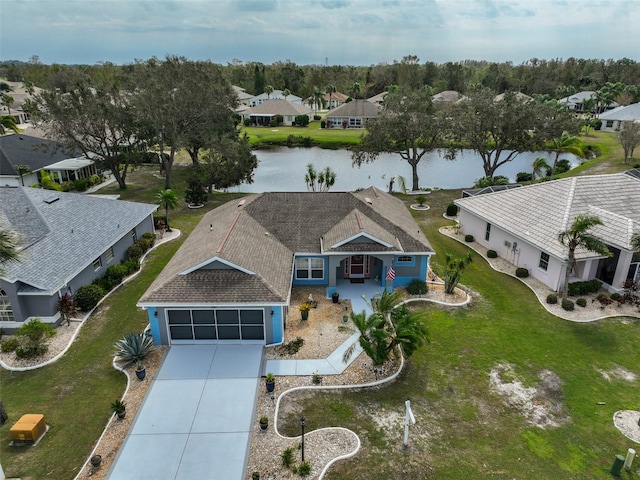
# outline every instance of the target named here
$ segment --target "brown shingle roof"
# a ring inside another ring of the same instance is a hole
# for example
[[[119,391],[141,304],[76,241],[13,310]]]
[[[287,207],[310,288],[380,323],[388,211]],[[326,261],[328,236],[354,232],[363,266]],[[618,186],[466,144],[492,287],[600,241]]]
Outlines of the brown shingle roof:
[[[292,103],[283,99],[271,99],[250,109],[243,112],[244,115],[294,115],[294,116],[314,113],[311,109],[305,106]]]
[[[357,99],[339,106],[327,113],[327,117],[353,117],[374,118],[378,116],[379,107],[375,104],[367,100]]]

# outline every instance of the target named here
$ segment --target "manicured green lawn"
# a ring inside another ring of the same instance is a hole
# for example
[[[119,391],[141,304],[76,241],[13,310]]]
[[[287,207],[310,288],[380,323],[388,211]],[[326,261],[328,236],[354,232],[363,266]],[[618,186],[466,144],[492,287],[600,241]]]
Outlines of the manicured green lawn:
[[[242,130],[248,134],[252,144],[284,144],[290,135],[296,136],[309,137],[318,145],[327,148],[339,148],[358,143],[365,130],[357,129],[341,129],[337,128],[327,129],[320,128],[320,121],[311,121],[307,127],[291,127],[287,126],[267,127],[242,127]]]
[[[549,316],[523,284],[494,272],[478,257],[466,270],[462,282],[480,294],[470,308],[446,310],[428,306],[431,342],[412,358],[399,380],[390,386],[374,390],[321,395],[308,402],[286,422],[285,429],[298,434],[297,417],[304,412],[310,428],[334,424],[354,429],[363,439],[363,451],[351,460],[337,463],[328,478],[343,479],[388,478],[502,478],[535,479],[550,478],[579,479],[604,478],[616,453],[624,453],[631,444],[612,425],[612,414],[619,409],[639,409],[638,382],[606,381],[597,369],[609,371],[619,366],[640,376],[640,321],[609,320],[581,326]],[[1,395],[11,420],[0,429],[0,458],[7,477],[66,479],[73,478],[88,456],[109,418],[109,403],[124,393],[125,377],[111,368],[112,343],[130,331],[144,328],[146,315],[134,305],[207,210],[241,195],[216,194],[203,210],[190,210],[183,206],[170,213],[171,224],[185,234],[180,240],[157,248],[138,277],[106,300],[99,315],[91,318],[68,353],[54,365],[31,372],[13,373],[0,370]],[[562,380],[562,400],[569,422],[558,428],[543,430],[529,426],[517,412],[489,390],[488,372],[499,363],[513,363],[516,375],[532,386],[543,368],[555,372]],[[436,232],[439,226],[449,223],[441,217],[447,203],[461,195],[459,191],[434,191],[427,199],[430,211],[415,213],[437,253],[432,262],[438,267],[447,251],[462,254],[466,247]],[[44,413],[52,429],[36,448],[9,448],[9,427],[24,413]],[[100,193],[119,193],[122,198],[152,203],[164,183],[151,167],[140,167],[128,176],[129,188],[121,193],[113,186]],[[410,398],[419,424],[412,427],[411,448],[405,452],[401,447],[403,405]],[[186,167],[174,168],[174,187],[183,199]],[[390,432],[373,420],[377,417],[394,419]],[[615,154],[596,166],[619,163]]]

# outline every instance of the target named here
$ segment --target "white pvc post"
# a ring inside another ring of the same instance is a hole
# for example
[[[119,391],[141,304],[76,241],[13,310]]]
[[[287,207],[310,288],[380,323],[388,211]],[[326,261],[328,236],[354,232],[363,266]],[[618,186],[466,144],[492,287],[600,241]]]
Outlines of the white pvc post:
[[[626,457],[624,464],[624,468],[627,470],[630,470],[636,453],[635,449],[629,448]]]
[[[416,421],[412,412],[409,399],[405,403],[406,411],[405,420],[404,443],[405,448],[408,446],[409,426],[409,422],[415,425]]]

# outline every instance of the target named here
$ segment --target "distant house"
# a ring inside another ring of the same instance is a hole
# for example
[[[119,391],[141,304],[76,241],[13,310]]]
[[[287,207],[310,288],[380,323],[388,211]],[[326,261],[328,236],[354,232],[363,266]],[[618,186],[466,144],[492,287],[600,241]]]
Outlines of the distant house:
[[[566,105],[568,109],[574,111],[582,113],[599,113],[603,111],[618,107],[618,103],[614,102],[607,106],[601,105],[597,105],[596,99],[597,97],[597,92],[593,91],[582,91],[558,100],[558,103],[562,105]],[[585,102],[589,101],[593,99],[594,103],[592,108],[594,112],[587,108]]]
[[[533,101],[534,99],[531,97],[521,92],[515,92],[515,96],[518,101],[524,103],[528,103]],[[494,97],[494,101],[502,101],[507,93],[502,93],[500,94],[499,94]]]
[[[630,244],[632,235],[640,232],[640,168],[624,173],[604,175],[578,176],[468,197],[454,201],[459,208],[460,231],[465,235],[473,235],[475,241],[484,247],[495,250],[500,257],[518,267],[528,268],[530,274],[556,292],[561,288],[564,277],[568,252],[566,247],[558,241],[558,234],[568,229],[576,216],[580,214],[596,215],[604,224],[593,229],[592,233],[606,243],[611,253],[612,257],[603,257],[583,249],[576,250],[576,263],[571,272],[571,281],[598,279],[611,291],[620,291],[627,278],[640,280],[640,254],[633,252]]]
[[[370,102],[378,106],[382,106],[384,103],[384,97],[390,92],[386,91],[384,91],[367,99]]]
[[[234,91],[236,94],[241,105],[250,106],[250,102],[254,97],[254,95],[247,93],[245,89],[241,87],[237,86],[233,86]]]
[[[48,172],[53,180],[59,183],[87,178],[97,173],[97,169],[93,161],[76,152],[70,152],[57,142],[23,134],[9,134],[0,137],[0,186],[15,186],[20,185],[29,186],[39,183],[42,171]],[[18,170],[19,164],[29,167],[31,173],[24,174],[21,179]]]
[[[5,93],[13,98],[14,102],[11,106],[0,105],[0,114],[4,116],[9,116],[13,117],[15,122],[20,128],[24,128],[31,120],[29,112],[22,108],[27,100],[32,100],[34,95],[26,89],[22,82],[14,82],[3,80],[1,82],[8,84],[12,90]],[[33,94],[41,93],[41,89],[37,87],[33,87]]]
[[[323,96],[324,108],[331,110],[345,103],[349,96],[340,92],[333,92],[332,94],[326,93]],[[312,108],[312,97],[309,97],[304,100],[304,104]]]
[[[286,99],[282,90],[274,90],[271,94],[263,93],[255,96],[249,100],[249,106],[254,107],[261,104],[271,100],[285,100],[293,104],[302,105],[302,98],[293,94],[286,95]]]
[[[438,93],[432,96],[432,100],[434,105],[439,108],[447,108],[452,105],[463,99],[468,98],[458,92],[451,90],[446,90]]]
[[[624,122],[640,122],[640,103],[636,103],[628,106],[621,106],[611,110],[609,110],[599,115],[598,119],[602,122],[601,129],[603,131],[619,131]]]
[[[268,126],[272,120],[275,120],[278,115],[282,116],[283,120],[282,124],[290,126],[295,123],[295,117],[301,115],[307,115],[311,118],[314,112],[309,108],[300,104],[295,104],[285,100],[279,99],[275,100],[270,100],[238,113],[245,119],[249,119],[250,125],[255,126]]]
[[[80,287],[103,275],[108,267],[118,263],[124,258],[126,250],[145,233],[154,231],[153,214],[158,206],[110,199],[74,193],[66,193],[33,188],[13,187],[0,187],[0,229],[11,229],[17,232],[20,238],[20,262],[3,264],[4,272],[0,278],[0,327],[9,332],[31,319],[38,318],[47,323],[57,325],[61,320],[55,303],[65,294],[73,295]]]
[[[327,297],[337,290],[340,282],[366,282],[385,287],[407,286],[413,279],[425,280],[430,257],[434,251],[402,201],[373,187],[359,192],[274,192],[248,196],[221,206],[207,213],[140,299],[137,305],[147,310],[154,342],[158,344],[245,343],[279,344],[283,342],[292,286],[326,287]],[[394,269],[394,275],[389,275],[390,268]]]
[[[344,104],[330,111],[326,115],[326,128],[365,128],[367,120],[378,117],[379,107],[375,104],[367,100],[359,99]]]

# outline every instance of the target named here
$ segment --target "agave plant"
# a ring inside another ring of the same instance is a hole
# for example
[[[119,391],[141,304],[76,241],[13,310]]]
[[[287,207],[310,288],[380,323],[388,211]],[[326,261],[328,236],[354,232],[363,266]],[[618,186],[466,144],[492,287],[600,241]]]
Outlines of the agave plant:
[[[127,367],[134,364],[138,366],[142,365],[142,360],[153,351],[154,347],[152,338],[142,333],[131,332],[118,341],[114,345],[115,351],[113,356],[117,357],[123,367]]]

